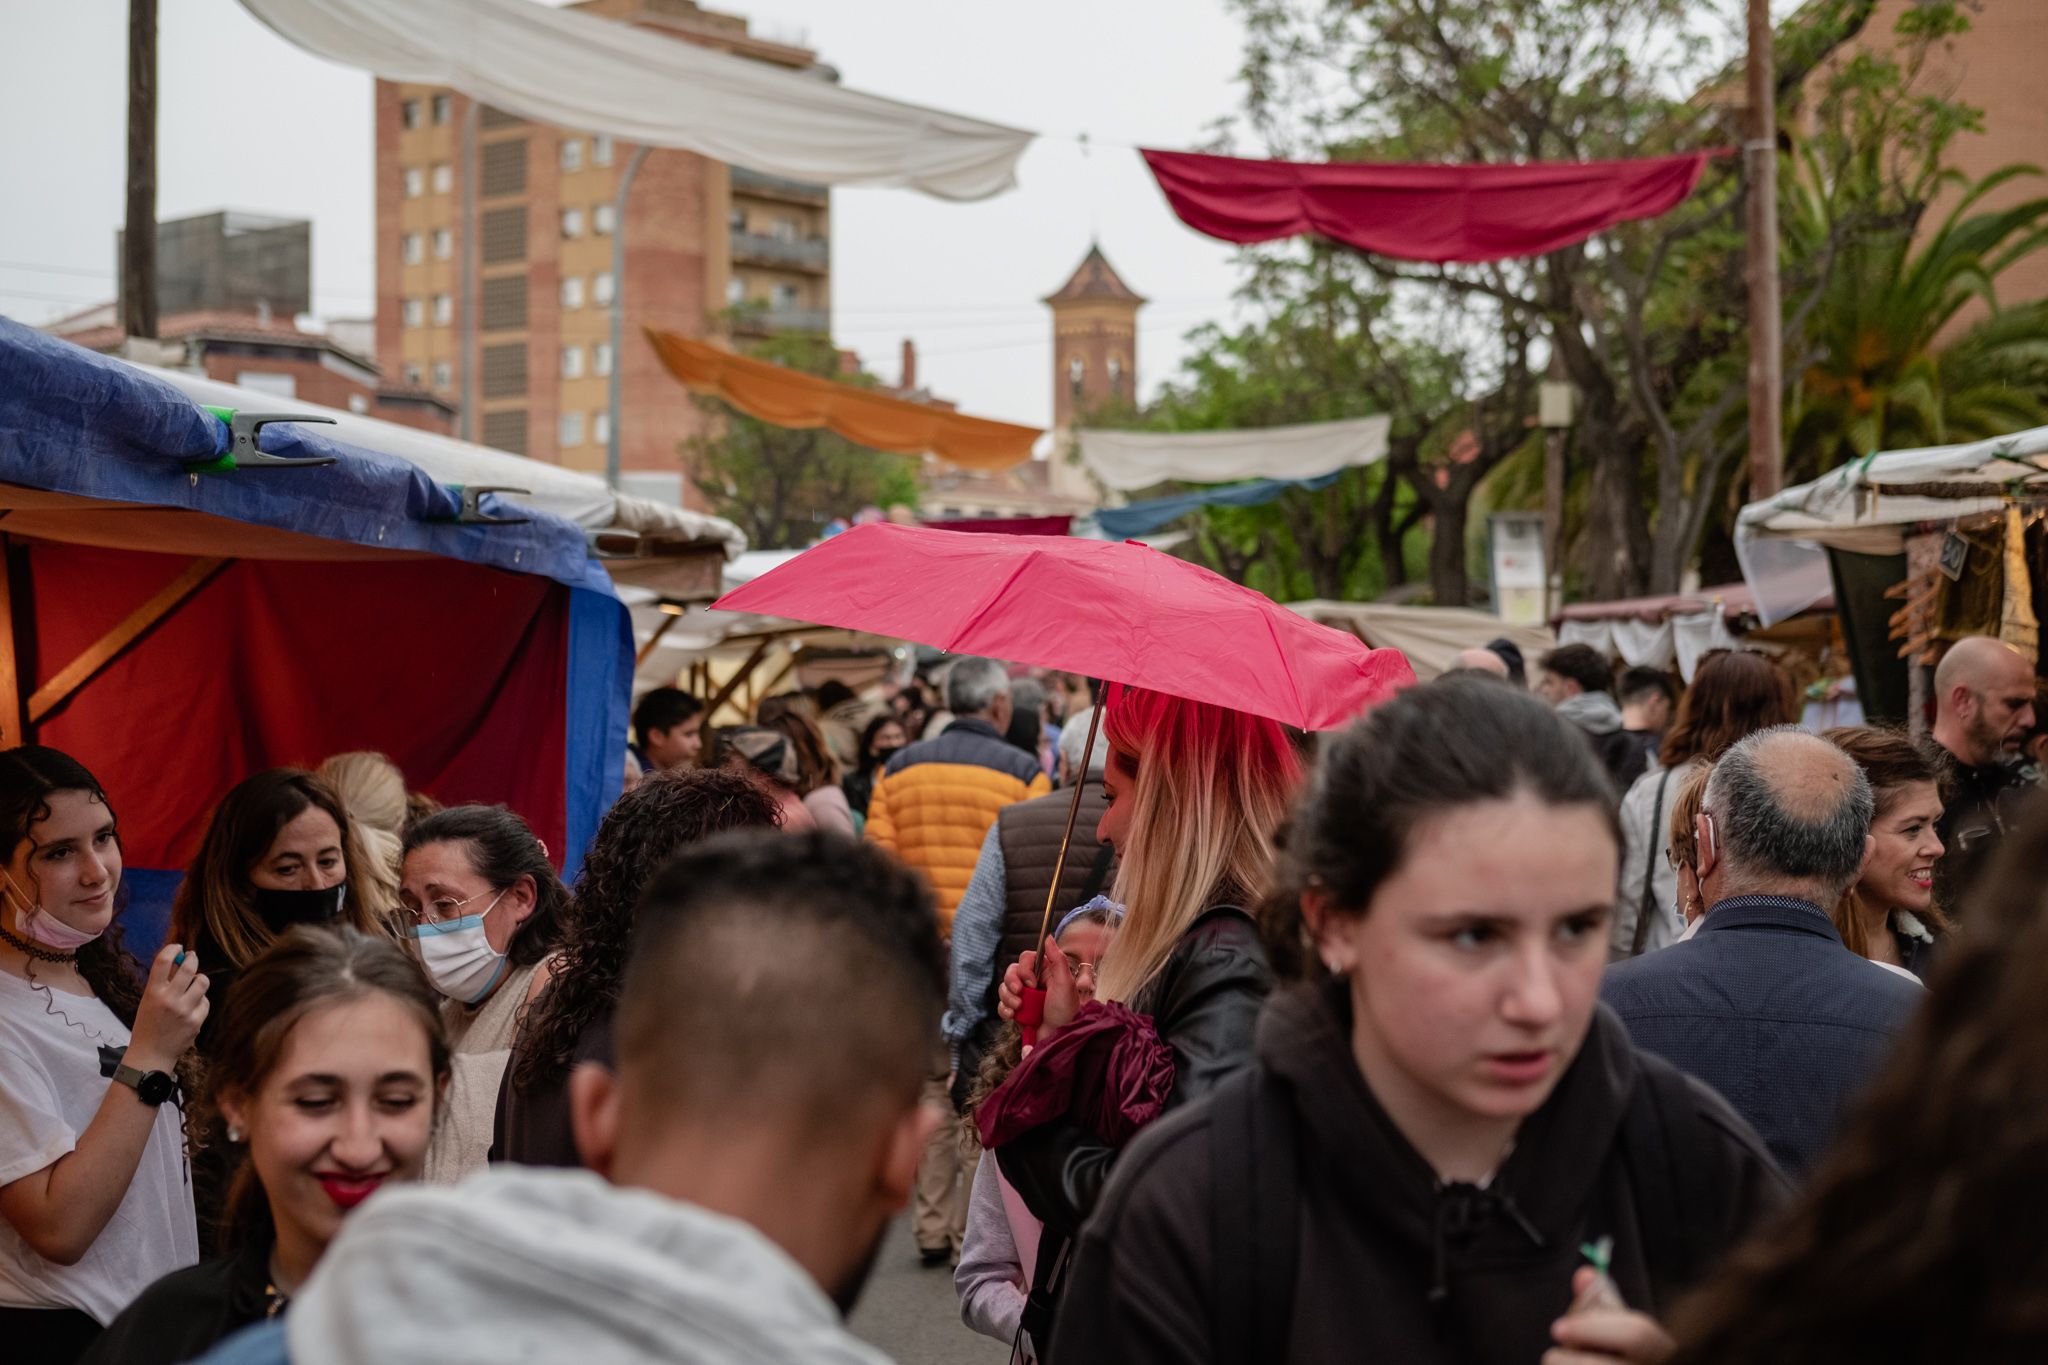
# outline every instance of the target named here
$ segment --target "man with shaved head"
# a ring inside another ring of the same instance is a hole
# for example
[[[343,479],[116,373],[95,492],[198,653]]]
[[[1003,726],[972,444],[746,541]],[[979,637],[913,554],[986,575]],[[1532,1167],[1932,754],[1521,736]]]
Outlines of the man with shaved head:
[[[1486,673],[1506,681],[1511,679],[1510,669],[1506,661],[1498,654],[1488,648],[1469,648],[1459,652],[1445,672],[1472,671]]]
[[[1811,1167],[1830,1142],[1844,1107],[1862,1091],[1923,994],[1916,980],[1848,951],[1827,912],[1857,879],[1869,854],[1874,795],[1861,769],[1834,745],[1789,725],[1758,732],[1732,746],[1714,768],[1696,825],[1699,882],[1706,915],[1693,939],[1608,968],[1601,994],[1629,1026],[1634,1041],[1715,1088],[1756,1128],[1787,1173],[1797,1177]]]
[[[1931,736],[1952,760],[1953,781],[1944,813],[1936,828],[1947,853],[1936,865],[1937,895],[1943,908],[1953,913],[1968,907],[1957,905],[2004,836],[2012,809],[2028,786],[2019,769],[2022,744],[2034,724],[2035,674],[2033,665],[2015,648],[1991,637],[1975,636],[1956,641],[1937,666],[1934,679],[1937,713]]]

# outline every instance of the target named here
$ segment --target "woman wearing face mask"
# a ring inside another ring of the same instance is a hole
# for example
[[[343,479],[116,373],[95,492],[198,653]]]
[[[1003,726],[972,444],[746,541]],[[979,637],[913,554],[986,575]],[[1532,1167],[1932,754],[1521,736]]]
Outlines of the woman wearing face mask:
[[[859,740],[859,763],[855,771],[844,778],[841,785],[855,818],[864,823],[877,776],[895,752],[907,745],[907,738],[902,720],[892,714],[882,714],[869,721]]]
[[[29,745],[0,753],[0,1085],[0,1355],[11,1365],[53,1365],[74,1360],[99,1329],[153,1280],[198,1258],[193,1195],[184,1153],[178,1073],[209,1007],[199,955],[166,943],[146,975],[122,949],[114,920],[123,865],[117,823],[105,793],[84,766],[56,750]]]
[[[1784,1191],[1760,1141],[1718,1097],[1630,1044],[1624,1027],[1597,1004],[1620,847],[1608,780],[1580,734],[1539,701],[1483,680],[1452,679],[1401,694],[1330,745],[1288,837],[1289,867],[1270,917],[1276,968],[1314,978],[1275,997],[1260,1020],[1257,1065],[1134,1142],[1115,1186],[1081,1237],[1052,1356],[1059,1364],[1217,1361],[1522,1361],[1561,1365],[1660,1361],[1671,1343],[1656,1320]]]
[[[471,805],[447,809],[420,822],[406,834],[402,863],[401,901],[416,923],[410,932],[427,975],[444,999],[442,1012],[452,1050],[453,1074],[446,1111],[427,1156],[426,1178],[433,1183],[454,1183],[485,1166],[490,1151],[495,1107],[519,1017],[549,978],[543,964],[560,943],[568,897],[541,844],[522,818],[503,807]]]
[[[490,1160],[497,1162],[576,1167],[581,1164],[571,1127],[567,1082],[572,1068],[581,1064],[613,1065],[612,1023],[631,950],[634,916],[642,890],[669,859],[690,845],[727,829],[780,827],[781,807],[763,782],[735,771],[702,768],[653,772],[608,810],[587,854],[572,893],[561,947],[549,964],[550,980],[518,1022],[510,1061],[498,1093]]]
[[[1864,771],[1875,794],[1871,855],[1859,880],[1830,914],[1849,950],[1925,981],[1952,928],[1934,896],[1934,872],[1946,849],[1935,829],[1943,811],[1936,767],[1916,745],[1900,733],[1872,727],[1844,727],[1825,731],[1822,736],[1849,755]]]
[[[237,1329],[283,1312],[349,1213],[386,1182],[419,1180],[440,1097],[448,1081],[449,1057],[435,999],[400,946],[346,927],[325,933],[302,927],[287,931],[239,977],[222,1011],[219,1049],[207,1079],[216,1125],[242,1156],[230,1197],[222,1256],[160,1278],[112,1323],[81,1365],[171,1365],[196,1358]]]
[[[172,908],[170,938],[194,945],[208,964],[215,1018],[200,1032],[200,1054],[210,1059],[222,1001],[235,976],[264,951],[277,936],[296,924],[348,923],[367,932],[388,932],[354,891],[354,847],[347,813],[331,790],[311,773],[282,767],[258,773],[239,784],[217,805],[198,853],[179,888]]]

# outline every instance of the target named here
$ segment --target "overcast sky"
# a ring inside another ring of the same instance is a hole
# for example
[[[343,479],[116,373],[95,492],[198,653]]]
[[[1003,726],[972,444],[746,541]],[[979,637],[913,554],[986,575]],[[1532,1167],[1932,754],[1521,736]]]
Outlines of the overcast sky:
[[[1140,316],[1139,375],[1148,395],[1176,365],[1184,332],[1204,321],[1233,318],[1231,248],[1192,234],[1172,217],[1132,145],[1195,146],[1236,104],[1241,31],[1220,0],[1042,0],[1027,6],[933,0],[713,0],[707,7],[745,13],[766,36],[811,44],[850,87],[1012,124],[1045,134],[1022,159],[1019,188],[982,204],[954,205],[902,190],[834,191],[833,277],[835,337],[893,380],[902,338],[918,341],[924,382],[976,414],[1043,425],[1051,415],[1049,314],[1037,301],[1061,285],[1095,236],[1129,284],[1153,302]],[[371,77],[298,52],[229,0],[173,0],[161,6],[159,217],[171,218],[227,207],[313,220],[315,311],[324,316],[365,316],[374,308]],[[121,0],[6,0],[0,56],[0,180],[10,190],[10,211],[0,218],[0,312],[35,325],[114,294],[114,234],[123,217],[126,7]]]

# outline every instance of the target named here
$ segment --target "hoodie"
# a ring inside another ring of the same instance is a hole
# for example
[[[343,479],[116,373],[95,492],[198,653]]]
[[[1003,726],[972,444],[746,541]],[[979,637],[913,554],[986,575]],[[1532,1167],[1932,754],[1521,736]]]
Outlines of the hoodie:
[[[849,1335],[835,1306],[806,1272],[751,1225],[649,1192],[615,1187],[588,1172],[507,1166],[490,1169],[454,1187],[411,1186],[382,1192],[348,1219],[284,1319],[291,1365],[498,1365],[519,1359],[593,1365],[688,1361],[689,1365],[750,1365],[801,1361],[832,1365],[887,1365],[887,1357]]]
[[[1586,734],[1615,785],[1618,800],[1650,765],[1653,741],[1640,734],[1624,729],[1621,711],[1614,698],[1605,691],[1577,693],[1556,706],[1557,714],[1575,725]]]
[[[1342,980],[1274,997],[1258,1025],[1258,1065],[1275,1083],[1264,1091],[1290,1107],[1299,1146],[1295,1275],[1287,1352],[1272,1360],[1385,1362],[1412,1365],[1473,1361],[1537,1361],[1551,1344],[1550,1325],[1569,1305],[1580,1244],[1613,1236],[1612,1276],[1630,1305],[1659,1312],[1675,1290],[1669,1268],[1652,1267],[1626,1154],[1624,1121],[1633,1087],[1649,1084],[1699,1117],[1687,1130],[1706,1137],[1677,1155],[1697,1166],[1713,1224],[1700,1240],[1724,1249],[1780,1199],[1785,1189],[1760,1141],[1717,1096],[1634,1049],[1612,1013],[1597,1009],[1584,1045],[1545,1104],[1521,1125],[1513,1150],[1486,1188],[1442,1184],[1373,1098],[1351,1054],[1348,987]],[[1213,1170],[1210,1100],[1173,1114],[1135,1141],[1080,1242],[1049,1360],[1066,1365],[1116,1361],[1136,1365],[1191,1365],[1209,1360],[1217,1279],[1215,1189],[1246,1175]]]

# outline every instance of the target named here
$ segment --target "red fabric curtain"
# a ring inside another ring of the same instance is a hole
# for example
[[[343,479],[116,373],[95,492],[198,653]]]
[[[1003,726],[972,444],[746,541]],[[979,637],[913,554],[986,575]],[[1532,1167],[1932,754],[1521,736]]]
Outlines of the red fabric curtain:
[[[923,524],[932,528],[964,532],[1056,536],[1069,535],[1072,519],[1070,515],[1057,516],[1006,518],[968,518],[949,520],[929,521]]]
[[[1579,242],[1618,223],[1659,216],[1683,201],[1693,190],[1712,151],[1641,160],[1507,165],[1309,164],[1140,149],[1176,214],[1198,232],[1231,242],[1250,244],[1313,232],[1385,257],[1437,263],[1478,262],[1539,255]]]
[[[195,852],[215,803],[240,779],[269,766],[313,766],[331,754],[357,749],[382,750],[404,771],[410,785],[445,802],[503,802],[526,817],[552,851],[564,848],[568,589],[549,581],[446,559],[383,563],[233,562],[36,726],[35,740],[72,753],[100,778],[121,818],[125,859],[133,868],[181,869]],[[36,542],[30,546],[25,694],[177,575],[189,561],[180,557]]]

